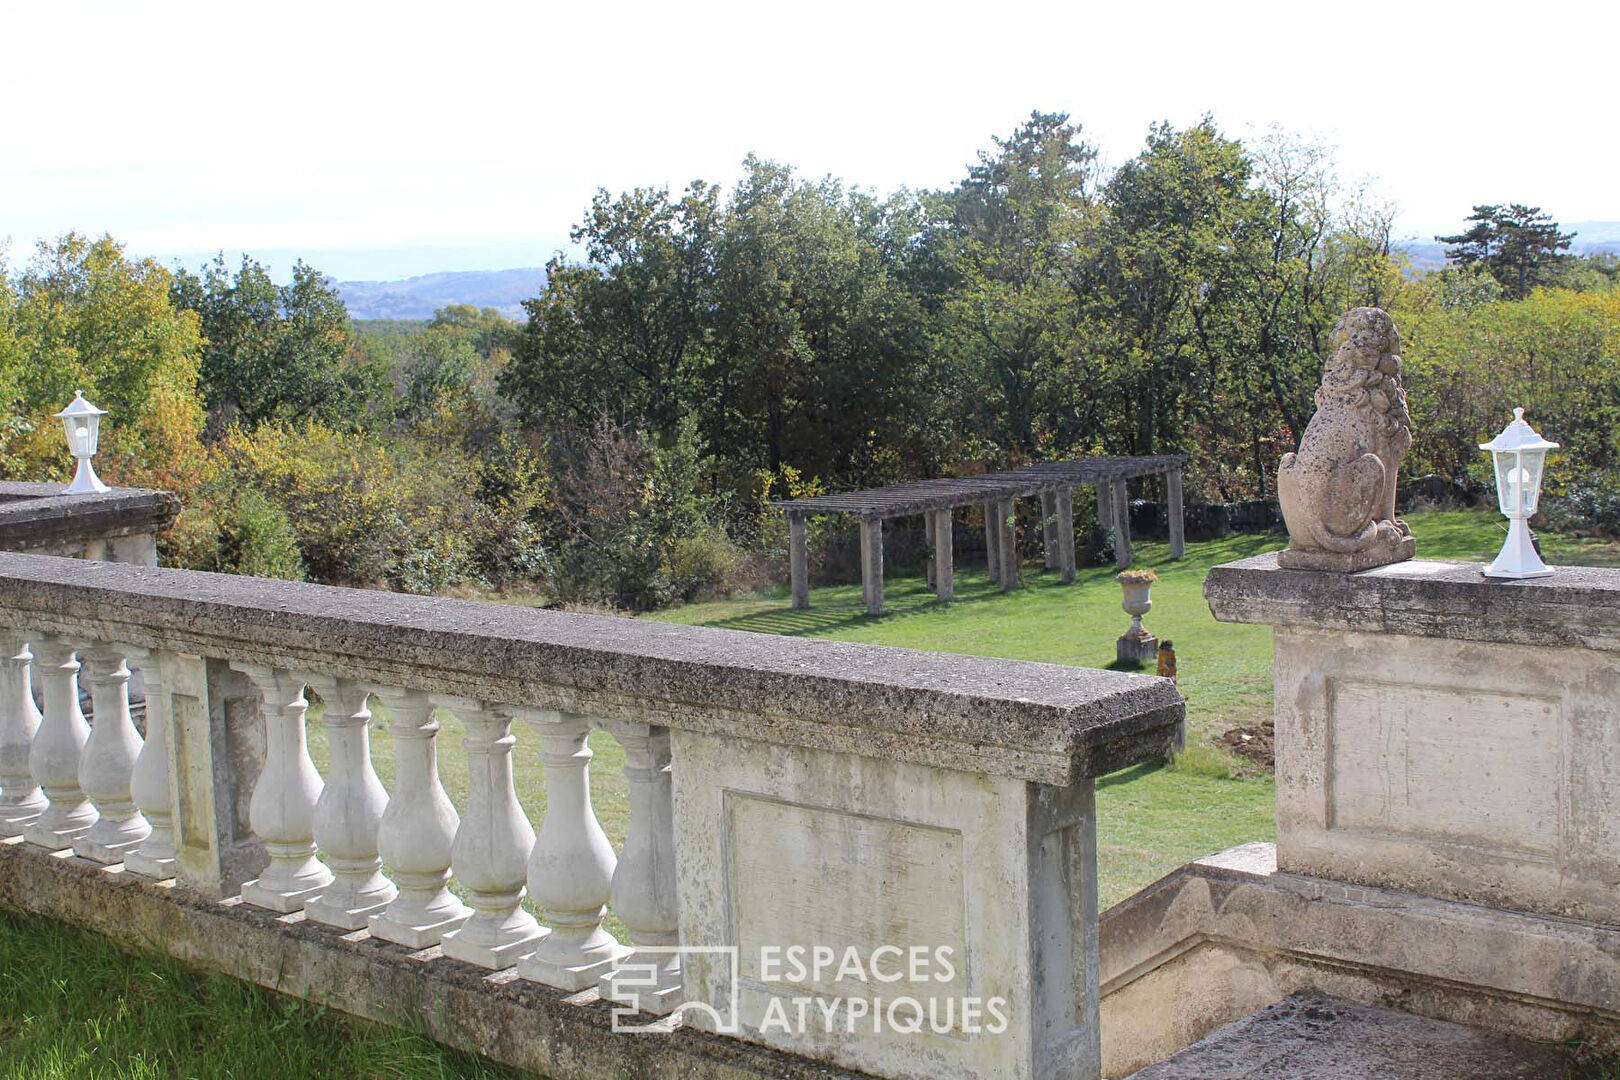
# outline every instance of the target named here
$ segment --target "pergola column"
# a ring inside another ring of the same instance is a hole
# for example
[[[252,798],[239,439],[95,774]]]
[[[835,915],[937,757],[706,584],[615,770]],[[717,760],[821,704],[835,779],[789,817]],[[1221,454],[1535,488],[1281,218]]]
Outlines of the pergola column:
[[[861,526],[861,554],[863,595],[868,614],[881,615],[883,608],[883,523],[880,517],[862,517]]]
[[[1076,570],[1076,555],[1072,501],[1072,488],[1065,487],[1054,493],[1055,513],[1054,529],[1056,533],[1058,568],[1062,582],[1068,584],[1074,581]]]
[[[953,530],[952,509],[947,507],[932,512],[935,559],[935,588],[938,599],[949,600],[954,598],[954,577]]]
[[[807,560],[807,518],[800,514],[790,514],[788,520],[789,532],[791,593],[793,609],[807,609],[809,605],[808,567]]]
[[[936,587],[936,566],[937,560],[934,551],[936,547],[934,515],[933,511],[924,511],[923,516],[923,525],[924,537],[929,553],[925,561],[925,578],[927,585],[931,588]]]
[[[1040,493],[1042,512],[1042,526],[1044,565],[1047,570],[1059,568],[1060,563],[1059,544],[1057,539],[1056,502],[1056,492],[1044,491]]]
[[[1135,559],[1130,534],[1130,508],[1126,478],[1118,477],[1111,481],[1110,503],[1113,515],[1116,564],[1119,568],[1129,567]]]
[[[997,524],[997,502],[988,502],[983,505],[985,527],[987,570],[987,575],[992,584],[1001,581],[1000,556],[1001,527]]]
[[[1014,589],[1018,583],[1019,563],[1016,544],[1016,526],[1014,520],[1015,502],[1014,498],[1005,498],[998,503],[997,522],[999,535],[998,558],[1001,586],[1004,591]]]
[[[1184,513],[1182,482],[1182,468],[1176,467],[1165,471],[1165,496],[1169,538],[1170,554],[1172,558],[1182,558],[1185,552]]]

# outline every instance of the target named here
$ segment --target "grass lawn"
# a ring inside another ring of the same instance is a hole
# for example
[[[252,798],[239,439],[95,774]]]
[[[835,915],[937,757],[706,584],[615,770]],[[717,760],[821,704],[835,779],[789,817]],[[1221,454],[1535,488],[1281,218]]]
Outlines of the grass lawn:
[[[395,1078],[501,1077],[510,1073],[419,1038],[326,1015],[321,1009],[224,978],[191,975],[170,961],[122,954],[106,939],[0,910],[0,1080],[68,1077]],[[1265,776],[1230,777],[1229,760],[1208,747],[1208,740],[1229,727],[1263,720],[1271,710],[1270,629],[1218,624],[1210,617],[1200,589],[1210,566],[1282,546],[1282,536],[1238,536],[1189,546],[1186,558],[1170,562],[1165,545],[1139,544],[1137,565],[1157,570],[1149,628],[1176,644],[1181,689],[1189,701],[1189,756],[1175,768],[1140,766],[1098,782],[1100,901],[1106,908],[1186,861],[1237,843],[1273,836],[1273,783]],[[865,614],[857,584],[814,589],[810,611],[792,611],[785,588],[745,599],[684,606],[652,617],[685,623],[1088,666],[1107,666],[1113,659],[1114,639],[1128,624],[1111,568],[1083,568],[1072,587],[1061,586],[1055,574],[1027,567],[1025,588],[1003,594],[975,567],[958,572],[957,600],[941,605],[916,577],[896,575],[885,583],[890,613],[876,618]],[[1484,560],[1500,545],[1502,519],[1490,511],[1451,511],[1411,515],[1421,558]],[[622,752],[611,738],[595,732],[592,782],[596,811],[615,846],[622,845],[629,816]],[[520,728],[516,764],[518,795],[536,823],[545,809],[537,736]],[[1554,564],[1620,565],[1620,544],[1544,536],[1543,551]],[[445,786],[458,805],[465,805],[467,779],[459,723],[445,713],[441,764]],[[393,744],[384,724],[374,734],[373,757],[385,784],[393,784]],[[316,720],[310,727],[311,754],[325,771],[325,728]]]

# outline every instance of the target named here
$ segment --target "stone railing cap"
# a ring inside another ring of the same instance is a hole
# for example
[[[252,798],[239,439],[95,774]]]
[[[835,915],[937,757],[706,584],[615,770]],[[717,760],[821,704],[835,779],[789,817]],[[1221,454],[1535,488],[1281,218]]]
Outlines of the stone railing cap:
[[[564,613],[496,603],[416,596],[196,572],[0,552],[0,626],[227,658],[470,697],[501,704],[549,708],[1063,785],[1164,755],[1185,711],[1172,681],[1144,675],[681,625],[642,619]]]
[[[1218,620],[1309,629],[1328,629],[1489,642],[1620,650],[1620,569],[1559,566],[1551,577],[1517,580],[1485,578],[1480,563],[1411,560],[1352,574],[1279,568],[1274,552],[1212,568],[1203,588],[1212,613]]]
[[[133,488],[114,488],[99,494],[63,495],[63,484],[0,482],[0,550],[25,550],[77,541],[163,531],[173,524],[181,505],[177,497],[168,491]]]

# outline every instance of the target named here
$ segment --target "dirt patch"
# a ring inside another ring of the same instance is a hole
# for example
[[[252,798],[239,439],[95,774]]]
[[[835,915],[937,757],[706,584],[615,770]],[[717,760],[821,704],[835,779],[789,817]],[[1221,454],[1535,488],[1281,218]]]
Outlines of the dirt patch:
[[[1216,741],[1218,745],[1233,754],[1259,765],[1268,772],[1274,769],[1274,727],[1272,721],[1268,720],[1258,725],[1235,727],[1223,733]]]

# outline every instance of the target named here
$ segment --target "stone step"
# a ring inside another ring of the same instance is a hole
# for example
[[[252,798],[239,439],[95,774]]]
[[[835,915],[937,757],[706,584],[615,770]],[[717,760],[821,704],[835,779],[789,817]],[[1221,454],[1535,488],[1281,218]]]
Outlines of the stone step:
[[[1504,1037],[1455,1023],[1422,1018],[1391,1009],[1364,1006],[1318,994],[1299,994],[1217,1031],[1166,1060],[1132,1074],[1127,1080],[1474,1080],[1562,1080],[1574,1074],[1571,1057],[1555,1047]]]

